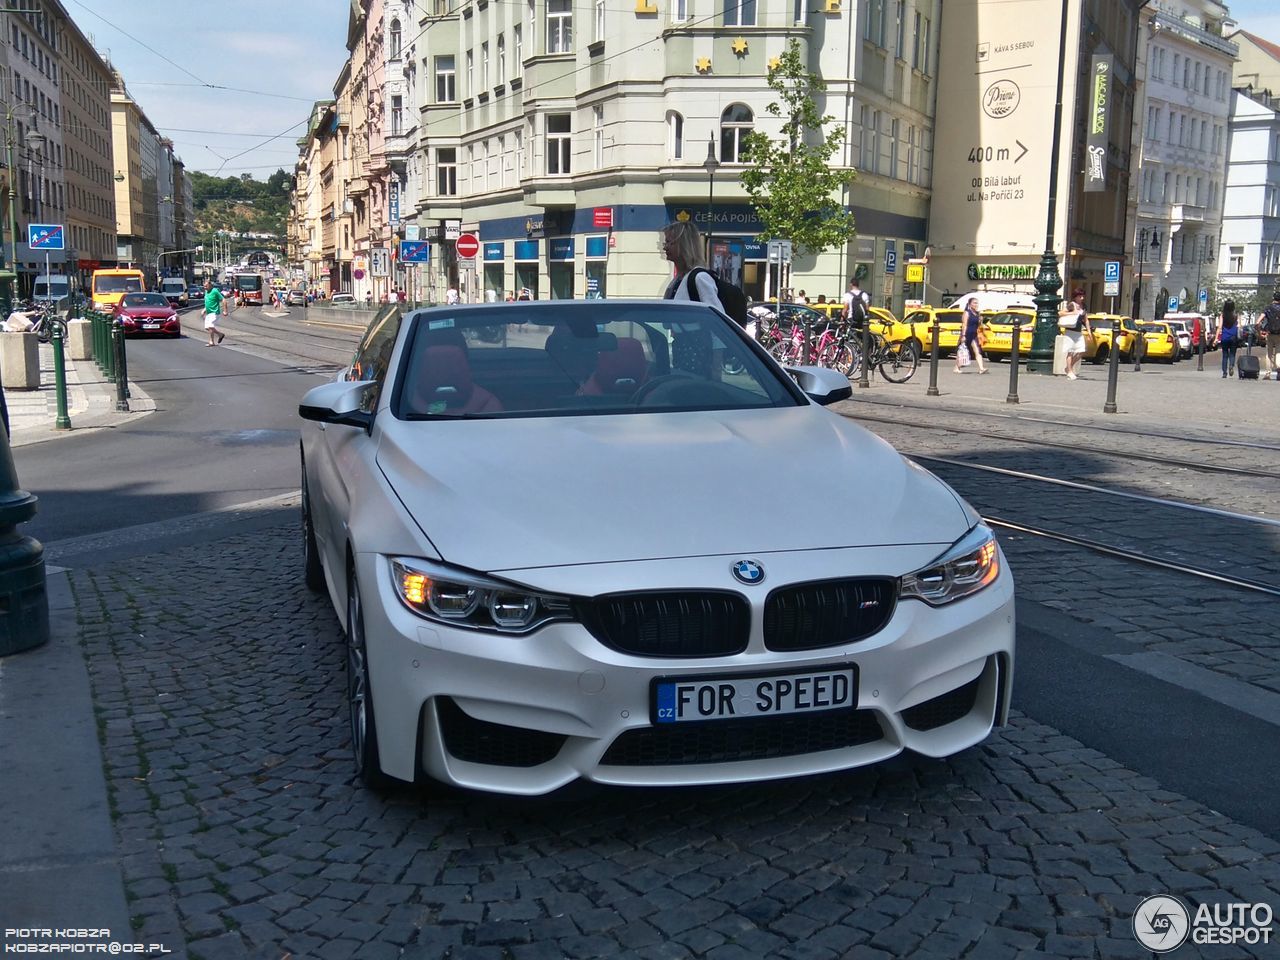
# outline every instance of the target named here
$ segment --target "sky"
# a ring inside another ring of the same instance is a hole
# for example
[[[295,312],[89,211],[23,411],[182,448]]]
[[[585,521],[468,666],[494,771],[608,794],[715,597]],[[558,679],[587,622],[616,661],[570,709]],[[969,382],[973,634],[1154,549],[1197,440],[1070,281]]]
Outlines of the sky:
[[[313,101],[332,98],[332,87],[347,56],[345,45],[349,0],[65,0],[62,4],[81,31],[122,74],[131,95],[160,134],[170,138],[187,169],[224,176],[248,173],[263,181],[280,167],[291,173],[298,154],[296,140],[303,134]]]
[[[347,56],[345,45],[349,1],[340,0],[62,0],[73,20],[123,74],[129,90],[158,131],[174,141],[176,151],[188,169],[224,176],[248,173],[263,180],[280,167],[291,172],[297,153],[296,144],[314,101],[332,97],[332,87]],[[1280,44],[1280,5],[1274,0],[1227,0],[1230,13],[1243,29]]]

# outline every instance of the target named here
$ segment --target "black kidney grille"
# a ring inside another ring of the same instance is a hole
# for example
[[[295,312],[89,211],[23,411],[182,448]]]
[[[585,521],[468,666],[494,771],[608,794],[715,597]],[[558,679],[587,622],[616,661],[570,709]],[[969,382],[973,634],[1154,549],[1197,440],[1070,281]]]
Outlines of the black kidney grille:
[[[666,592],[610,595],[583,603],[583,622],[595,638],[610,648],[629,654],[657,657],[700,657],[736,654],[746,649],[750,622],[750,612],[745,599],[736,594],[716,592]]]
[[[947,693],[902,711],[902,717],[907,726],[918,731],[932,730],[960,719],[972,711],[975,704],[981,679],[981,675],[972,681]]]
[[[450,755],[460,760],[497,766],[526,768],[540,765],[554,759],[567,739],[564,735],[520,728],[473,718],[464,712],[450,697],[439,697],[436,701],[437,713],[445,746]]]
[[[661,766],[739,762],[808,754],[874,742],[883,738],[882,730],[872,710],[841,710],[779,717],[756,717],[685,724],[671,724],[625,731],[611,744],[601,763],[614,766]]]
[[[782,651],[805,650],[840,645],[866,638],[881,630],[892,616],[896,601],[897,580],[892,578],[864,578],[806,583],[777,589],[766,600],[764,619],[764,642],[768,649]]]

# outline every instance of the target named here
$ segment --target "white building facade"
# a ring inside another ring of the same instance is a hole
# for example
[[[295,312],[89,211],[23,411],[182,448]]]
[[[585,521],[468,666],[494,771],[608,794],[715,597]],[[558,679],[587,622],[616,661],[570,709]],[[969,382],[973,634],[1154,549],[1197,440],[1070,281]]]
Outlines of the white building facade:
[[[1231,103],[1228,164],[1222,224],[1222,240],[1216,266],[1220,296],[1227,297],[1261,291],[1268,297],[1280,282],[1280,101],[1266,92],[1246,88],[1232,91]]]
[[[1222,37],[1228,7],[1213,0],[1159,0],[1145,9],[1147,71],[1144,103],[1138,115],[1143,125],[1142,157],[1138,183],[1138,211],[1133,243],[1143,253],[1145,281],[1138,313],[1148,318],[1182,310],[1193,311],[1207,307],[1207,291],[1218,260],[1222,226],[1232,74],[1238,46]]]

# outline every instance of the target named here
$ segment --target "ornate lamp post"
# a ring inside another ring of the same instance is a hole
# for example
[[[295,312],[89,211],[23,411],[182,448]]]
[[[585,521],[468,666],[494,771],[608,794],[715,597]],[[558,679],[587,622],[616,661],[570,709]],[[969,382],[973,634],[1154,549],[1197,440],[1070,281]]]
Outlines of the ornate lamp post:
[[[706,250],[708,261],[710,263],[712,234],[714,221],[713,216],[713,193],[715,173],[720,164],[716,156],[713,136],[709,136],[707,154],[702,166],[708,175],[708,197],[706,241]]]

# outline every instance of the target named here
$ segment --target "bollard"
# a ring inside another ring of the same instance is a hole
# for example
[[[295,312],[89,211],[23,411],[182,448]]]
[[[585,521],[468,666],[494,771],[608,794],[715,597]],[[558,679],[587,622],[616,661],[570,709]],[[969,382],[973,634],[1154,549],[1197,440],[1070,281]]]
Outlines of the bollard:
[[[806,317],[801,323],[803,333],[802,354],[802,365],[809,365],[811,358],[811,330],[809,322]]]
[[[1145,335],[1140,328],[1140,323],[1136,323],[1134,327],[1137,327],[1135,341],[1131,350],[1133,361],[1133,372],[1141,372],[1141,357],[1145,350]]]
[[[935,316],[931,329],[930,362],[930,376],[928,388],[926,392],[927,396],[940,396],[937,383],[939,359],[939,340],[940,326]]]
[[[1107,397],[1103,407],[1104,413],[1113,414],[1117,412],[1116,397],[1118,381],[1119,357],[1119,346],[1120,324],[1118,319],[1112,319],[1112,344],[1108,359],[1108,388]]]
[[[1197,343],[1197,371],[1203,371],[1204,339],[1203,333],[1202,333]]]
[[[111,383],[117,383],[117,370],[117,350],[115,336],[116,323],[111,316],[104,316],[104,329],[105,365],[104,372],[106,380]]]
[[[51,339],[54,363],[56,408],[55,429],[63,430],[72,428],[68,414],[67,403],[64,344],[62,333],[64,327],[59,323],[53,323],[51,329]]]
[[[870,322],[871,318],[870,312],[864,309],[862,322],[861,339],[862,361],[858,384],[859,388],[869,388],[869,383],[871,360]]]
[[[122,323],[116,322],[113,326],[114,353],[115,361],[113,365],[115,374],[116,394],[116,411],[126,412],[130,410],[127,393],[127,382],[125,372],[125,358],[124,329]]]
[[[1015,313],[1012,318],[1012,333],[1011,350],[1009,359],[1010,367],[1010,377],[1009,392],[1006,398],[1006,404],[1019,404],[1018,383],[1020,363],[1019,355],[1020,349],[1020,329],[1021,317]]]
[[[37,497],[19,488],[7,434],[0,438],[0,657],[41,646],[49,640],[49,617],[42,544],[32,538],[21,536],[16,529],[18,523],[28,520],[37,512]]]

